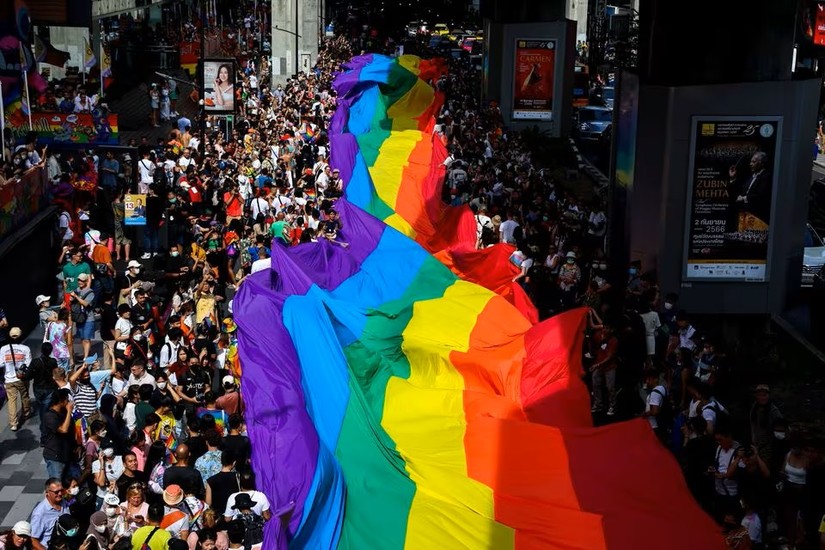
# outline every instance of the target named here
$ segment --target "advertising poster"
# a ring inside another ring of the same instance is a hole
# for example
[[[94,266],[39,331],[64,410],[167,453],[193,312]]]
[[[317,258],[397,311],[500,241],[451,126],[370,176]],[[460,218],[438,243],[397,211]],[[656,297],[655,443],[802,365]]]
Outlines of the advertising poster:
[[[517,120],[551,120],[554,89],[554,81],[556,54],[556,40],[550,39],[517,39],[515,46],[513,109],[512,119]]]
[[[141,226],[146,225],[146,194],[126,194],[124,202],[125,218],[123,223],[127,226]]]
[[[689,280],[717,280],[763,282],[767,280],[767,265],[772,205],[776,182],[782,117],[693,117],[686,237],[686,263],[685,278]]]
[[[207,114],[231,114],[235,112],[235,62],[231,59],[205,59],[203,63],[204,69],[204,107]]]
[[[639,76],[627,71],[622,71],[620,77],[620,95],[618,99],[618,108],[617,127],[615,135],[615,143],[616,165],[615,172],[616,184],[623,188],[632,190],[634,185],[638,118],[639,88]]]
[[[81,145],[119,145],[118,126],[118,115],[110,113],[103,113],[97,110],[91,113],[32,112],[32,128],[37,134],[37,141],[39,145],[49,145],[53,144],[68,145],[76,144]],[[20,116],[9,117],[7,128],[11,129],[15,141],[22,142],[26,137],[29,131],[28,118],[22,115],[22,111],[18,111]]]
[[[825,4],[821,3],[817,3],[815,6],[815,11],[813,35],[813,40],[814,44],[821,46],[825,45]]]

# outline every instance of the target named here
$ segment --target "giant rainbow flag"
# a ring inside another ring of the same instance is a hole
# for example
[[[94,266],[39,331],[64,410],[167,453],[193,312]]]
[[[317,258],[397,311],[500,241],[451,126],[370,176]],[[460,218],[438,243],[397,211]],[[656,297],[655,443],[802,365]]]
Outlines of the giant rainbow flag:
[[[348,248],[325,241],[288,248],[273,246],[272,271],[256,273],[242,284],[234,301],[243,371],[241,383],[259,488],[268,495],[275,518],[267,523],[264,548],[433,549],[633,549],[655,544],[674,549],[724,548],[714,524],[691,499],[676,464],[642,419],[594,429],[580,364],[583,312],[575,311],[535,324],[507,293],[489,286],[511,268],[508,262],[494,262],[497,253],[474,256],[466,249],[467,211],[451,210],[429,201],[440,150],[427,130],[440,100],[426,84],[437,64],[406,57],[395,59],[372,55],[355,58],[336,82],[340,102],[330,129],[332,160],[347,184],[346,197],[337,203]],[[485,261],[492,275],[479,275],[475,261]]]

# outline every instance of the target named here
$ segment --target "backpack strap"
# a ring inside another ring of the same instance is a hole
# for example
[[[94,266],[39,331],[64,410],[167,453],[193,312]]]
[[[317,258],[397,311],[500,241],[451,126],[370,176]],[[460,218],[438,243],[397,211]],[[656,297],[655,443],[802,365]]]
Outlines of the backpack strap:
[[[144,541],[141,546],[142,547],[147,547],[148,549],[148,544],[156,532],[160,529],[159,527],[155,527],[153,530]]]

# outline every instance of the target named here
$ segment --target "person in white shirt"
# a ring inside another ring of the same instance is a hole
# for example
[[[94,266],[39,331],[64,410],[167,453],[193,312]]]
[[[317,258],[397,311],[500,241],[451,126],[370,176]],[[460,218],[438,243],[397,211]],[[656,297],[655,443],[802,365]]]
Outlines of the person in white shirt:
[[[74,113],[91,112],[94,106],[91,99],[82,91],[74,100]]]
[[[741,526],[745,528],[752,543],[759,546],[762,542],[762,523],[760,517],[753,509],[748,496],[743,495],[740,499],[740,504],[745,513],[741,522]]]
[[[22,336],[22,330],[18,327],[13,327],[9,332],[11,343],[4,345],[0,350],[0,358],[5,368],[4,386],[8,397],[8,412],[9,426],[12,431],[17,431],[18,427],[28,418],[33,415],[28,390],[29,382],[21,379],[22,373],[32,360],[31,351],[29,347],[18,342]]]
[[[589,216],[587,236],[595,248],[601,249],[603,247],[605,234],[607,229],[607,217],[598,204],[594,206],[594,207]]]
[[[239,475],[239,484],[241,491],[231,494],[228,499],[224,515],[226,521],[231,521],[239,514],[238,510],[234,509],[236,497],[242,493],[247,493],[255,504],[252,508],[252,512],[264,518],[264,520],[269,520],[271,516],[270,503],[265,494],[259,491],[255,490],[255,478],[254,473],[250,470],[246,469]]]
[[[148,194],[150,185],[154,182],[154,173],[156,169],[156,165],[149,157],[149,151],[143,153],[142,158],[138,163],[139,177],[138,189],[141,194]]]
[[[271,209],[269,202],[264,196],[259,196],[254,199],[250,202],[250,207],[252,214],[252,219],[257,219],[259,214],[262,214],[264,217],[268,216]]]
[[[182,329],[173,326],[168,332],[166,337],[166,341],[160,349],[159,366],[162,369],[166,369],[169,365],[177,360],[177,355],[181,345]]]
[[[148,384],[157,389],[156,381],[153,375],[149,374],[146,368],[146,364],[139,360],[133,363],[131,367],[131,372],[127,384],[127,388],[134,385],[140,386],[144,384]]]
[[[725,427],[720,427],[715,436],[718,445],[715,454],[715,458],[711,469],[715,482],[715,490],[720,509],[731,508],[735,505],[735,500],[738,496],[738,484],[735,476],[738,468],[737,454],[740,444],[732,438],[729,430]]]
[[[658,432],[660,427],[659,422],[662,410],[668,397],[668,391],[665,385],[660,383],[658,371],[650,370],[645,373],[644,380],[645,387],[651,392],[647,395],[645,409],[643,416],[646,417],[652,429]],[[661,426],[663,429],[667,426]]]
[[[494,230],[494,226],[491,218],[488,216],[488,212],[486,207],[482,207],[478,210],[478,214],[475,216],[477,233],[477,240],[480,240],[482,236],[483,230],[485,227],[491,230]]]
[[[514,219],[515,215],[511,212],[508,212],[506,220],[501,224],[499,230],[502,243],[515,244],[515,230],[519,227],[519,223]]]
[[[183,150],[183,154],[178,160],[178,164],[180,167],[182,172],[185,172],[188,167],[196,164],[195,160],[191,156],[191,149],[187,147]]]

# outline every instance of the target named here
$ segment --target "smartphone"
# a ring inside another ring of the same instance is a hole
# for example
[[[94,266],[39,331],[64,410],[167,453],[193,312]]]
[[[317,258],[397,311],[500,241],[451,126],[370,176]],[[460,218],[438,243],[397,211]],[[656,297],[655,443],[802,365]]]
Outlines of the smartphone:
[[[136,515],[132,518],[137,522],[142,522],[144,519],[145,518],[141,515]]]

